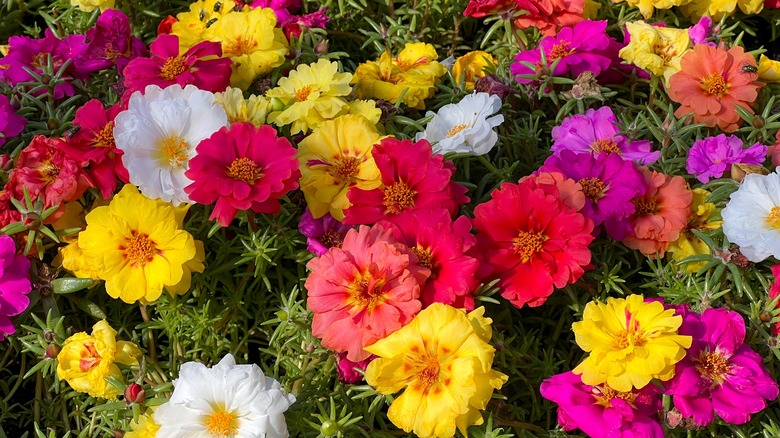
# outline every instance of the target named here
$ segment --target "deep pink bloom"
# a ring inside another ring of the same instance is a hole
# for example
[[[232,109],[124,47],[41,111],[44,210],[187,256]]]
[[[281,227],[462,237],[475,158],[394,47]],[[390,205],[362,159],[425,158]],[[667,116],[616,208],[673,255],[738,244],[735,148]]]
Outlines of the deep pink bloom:
[[[418,264],[432,271],[423,287],[421,298],[424,307],[437,302],[472,311],[475,307],[473,294],[478,283],[476,277],[480,264],[479,260],[466,254],[476,243],[476,239],[471,233],[471,221],[464,215],[453,221],[445,209],[409,210],[389,220],[381,221],[376,224],[392,230],[395,238],[409,247],[418,257]]]
[[[364,372],[368,365],[373,360],[374,356],[367,359],[356,362],[347,359],[346,354],[342,352],[337,354],[337,365],[336,369],[337,373],[337,377],[340,382],[348,384],[354,384],[360,382],[364,379],[363,373],[357,371],[356,368]]]
[[[626,393],[622,393],[605,386],[593,387],[582,383],[580,376],[570,371],[562,374],[555,375],[542,382],[540,390],[542,396],[558,404],[558,422],[566,432],[579,429],[592,438],[663,438],[663,431],[655,416],[662,407],[659,391],[655,385],[650,384],[641,389]]]
[[[646,140],[636,140],[632,141],[623,135],[619,135],[620,129],[617,118],[610,107],[604,106],[597,110],[588,109],[585,114],[578,114],[565,118],[561,124],[552,129],[552,137],[554,142],[551,148],[554,155],[559,155],[564,150],[570,150],[576,153],[590,153],[595,155],[608,154],[617,154],[627,160],[635,161],[642,165],[652,164],[660,158],[660,151],[652,151],[652,144]]]
[[[346,234],[352,227],[344,225],[327,212],[322,218],[315,219],[307,207],[301,218],[298,227],[299,231],[307,238],[307,249],[317,256],[324,255],[331,247],[340,247]]]
[[[606,33],[607,21],[597,21],[585,20],[578,23],[573,27],[563,27],[557,35],[544,37],[535,49],[520,52],[511,67],[511,73],[515,75],[535,75],[539,69],[556,63],[550,74],[557,76],[569,75],[576,76],[586,71],[590,71],[597,76],[611,65],[611,58],[605,54],[610,45],[610,38]],[[517,81],[523,84],[532,83],[533,79],[516,77]],[[546,65],[542,65],[542,52],[546,61]],[[536,67],[531,67],[523,63],[529,63]]]
[[[117,177],[124,183],[129,182],[129,175],[121,160],[123,151],[117,148],[113,138],[114,119],[120,111],[119,104],[105,110],[100,100],[92,99],[76,111],[73,125],[81,128],[59,147],[71,158],[81,163],[82,167],[89,167],[87,172],[95,186],[100,190],[103,199],[110,199],[117,186]]]
[[[742,141],[738,136],[721,134],[714,137],[708,137],[695,141],[688,153],[686,164],[686,170],[691,174],[695,175],[700,182],[705,184],[712,178],[720,178],[727,171],[731,171],[731,165],[736,163],[756,165],[763,165],[767,152],[767,147],[758,142],[745,149]]]
[[[672,395],[674,404],[683,416],[691,418],[696,425],[703,427],[714,421],[714,413],[729,424],[743,424],[749,421],[751,415],[766,408],[767,402],[777,398],[780,390],[764,365],[762,357],[744,343],[745,333],[744,320],[739,313],[723,308],[708,308],[700,315],[690,311],[686,314],[679,332],[693,337],[693,342],[684,359],[677,363],[674,378],[669,382],[667,393]]]
[[[293,13],[297,11],[301,8],[302,4],[301,0],[256,0],[251,2],[246,2],[253,8],[270,8],[274,10],[277,18],[277,23],[281,23],[288,19],[291,15]]]
[[[203,41],[193,46],[183,54],[180,54],[178,36],[164,34],[159,36],[150,46],[151,58],[137,58],[130,62],[124,70],[124,85],[128,89],[127,93],[145,89],[149,85],[156,85],[162,88],[178,83],[182,88],[191,83],[200,89],[212,92],[223,92],[229,85],[230,81],[232,61],[228,58],[221,58],[222,50],[220,43],[208,41]]]
[[[392,138],[385,138],[371,150],[380,173],[382,185],[372,191],[352,187],[346,194],[352,206],[345,210],[344,224],[373,224],[384,218],[389,219],[407,210],[415,210],[444,208],[453,216],[461,205],[467,203],[469,199],[465,194],[468,190],[450,179],[455,171],[453,163],[445,160],[441,154],[433,155],[430,144],[425,139],[414,143],[409,140],[399,140]]]
[[[121,11],[107,8],[99,17],[94,27],[86,32],[86,43],[75,58],[75,62],[80,69],[89,72],[94,72],[109,68],[115,65],[120,73],[131,59],[141,56],[146,56],[147,50],[143,42],[131,34],[131,29],[128,17]]]
[[[5,336],[16,332],[10,317],[22,313],[30,303],[27,295],[31,290],[31,285],[29,272],[30,261],[22,255],[17,255],[14,240],[9,236],[1,235],[0,240],[0,341],[4,340]]]
[[[277,137],[277,133],[270,125],[263,125],[258,128],[251,123],[243,122],[222,128],[210,137],[200,142],[196,149],[197,155],[189,161],[189,168],[184,175],[194,182],[184,189],[192,201],[203,204],[217,203],[209,219],[217,219],[222,226],[228,226],[239,210],[251,210],[257,213],[276,214],[281,208],[278,199],[297,187],[300,174],[296,151],[285,137]]]
[[[776,263],[770,267],[772,274],[775,279],[770,288],[768,292],[769,299],[772,300],[780,296],[780,263]],[[780,322],[776,322],[772,329],[773,336],[777,336],[780,332]],[[778,300],[776,308],[780,306],[780,300]]]
[[[327,7],[324,7],[313,13],[299,16],[290,16],[282,22],[281,26],[286,37],[289,40],[292,36],[299,37],[304,29],[318,28],[325,29],[325,27],[329,21],[329,17],[326,15]]]
[[[689,36],[693,45],[700,44],[704,44],[715,47],[715,43],[707,40],[712,36],[713,31],[712,28],[713,22],[711,17],[707,16],[702,16],[696,24],[688,29]]]
[[[7,139],[16,136],[22,132],[27,123],[27,119],[21,116],[17,115],[13,107],[5,95],[0,94],[0,146],[6,143]]]

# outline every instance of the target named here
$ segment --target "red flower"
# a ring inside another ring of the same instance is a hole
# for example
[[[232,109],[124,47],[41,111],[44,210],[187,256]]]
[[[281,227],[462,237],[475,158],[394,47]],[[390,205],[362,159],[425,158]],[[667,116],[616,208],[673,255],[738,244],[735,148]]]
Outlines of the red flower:
[[[474,224],[478,232],[477,237],[483,258],[493,268],[489,278],[499,278],[503,296],[519,308],[526,304],[532,307],[542,305],[553,291],[553,287],[561,288],[576,281],[584,272],[584,267],[590,262],[591,254],[588,246],[594,238],[591,234],[595,225],[592,221],[569,207],[556,195],[551,194],[551,186],[543,189],[533,187],[541,182],[528,179],[519,184],[505,183],[492,193],[492,200],[476,206]]]
[[[430,144],[425,140],[414,143],[408,140],[399,140],[392,138],[385,138],[371,150],[381,176],[381,186],[372,190],[364,190],[352,187],[346,194],[352,206],[345,210],[344,225],[372,224],[382,219],[389,219],[407,210],[415,210],[444,208],[453,216],[460,205],[467,203],[469,199],[465,195],[467,189],[451,180],[455,168],[451,162],[444,160],[442,155],[433,155]]]
[[[300,177],[299,164],[295,156],[297,152],[285,137],[277,137],[275,129],[267,125],[263,125],[259,128],[250,123],[234,123],[229,128],[225,126],[208,138],[199,143],[196,149],[197,155],[189,161],[189,168],[184,175],[194,181],[184,189],[192,201],[203,204],[217,203],[209,219],[217,219],[222,226],[228,226],[239,210],[252,210],[258,213],[274,214],[279,212],[281,207],[277,200],[298,186],[297,181]]]
[[[165,34],[170,34],[173,24],[178,21],[176,17],[169,15],[159,23],[157,30],[158,35]]]
[[[82,167],[89,166],[88,174],[101,193],[102,199],[110,199],[117,186],[117,177],[125,183],[129,182],[129,175],[121,160],[122,150],[116,148],[113,135],[114,119],[120,111],[119,105],[115,105],[106,110],[100,101],[92,99],[76,111],[74,125],[80,128],[76,133],[59,146],[69,157],[81,163]]]
[[[538,28],[543,36],[554,36],[560,28],[573,26],[583,20],[585,0],[517,0],[518,8],[529,11],[514,20],[514,26],[520,29],[524,29],[532,27]]]
[[[518,3],[514,0],[470,0],[463,14],[464,16],[478,18],[482,18],[491,15],[500,15],[503,17],[510,17],[518,8]]]
[[[390,229],[397,240],[407,245],[418,258],[418,265],[431,270],[431,275],[423,286],[421,301],[425,307],[435,302],[439,302],[472,311],[475,307],[473,293],[477,285],[476,274],[481,265],[478,260],[465,253],[476,244],[476,238],[470,233],[472,226],[468,217],[462,216],[453,222],[447,210],[442,209],[415,211],[409,210],[388,221],[381,221],[377,225]]]

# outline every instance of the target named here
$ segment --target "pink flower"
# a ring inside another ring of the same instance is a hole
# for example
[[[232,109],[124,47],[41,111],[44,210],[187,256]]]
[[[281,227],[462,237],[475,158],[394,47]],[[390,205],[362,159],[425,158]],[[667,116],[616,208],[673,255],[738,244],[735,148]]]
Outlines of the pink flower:
[[[471,233],[471,221],[464,215],[453,221],[445,209],[430,209],[432,210],[407,211],[389,220],[382,221],[377,224],[393,231],[394,237],[407,246],[418,256],[418,265],[430,269],[431,275],[424,284],[421,296],[422,304],[426,307],[435,302],[439,302],[471,311],[475,307],[473,294],[477,285],[476,275],[480,265],[479,260],[466,254],[476,243],[476,239]]]
[[[299,231],[307,238],[307,249],[318,257],[324,254],[332,247],[340,247],[346,234],[352,227],[344,225],[327,212],[322,218],[315,219],[307,207],[301,218],[298,227]]]
[[[98,18],[94,27],[86,32],[86,42],[76,57],[74,62],[84,71],[93,72],[109,68],[115,65],[120,74],[130,60],[139,56],[147,56],[147,49],[143,42],[131,34],[131,29],[128,17],[121,10],[107,9]]]
[[[246,3],[253,8],[270,8],[274,10],[277,18],[277,23],[281,23],[288,19],[294,11],[295,12],[301,8],[302,4],[301,0],[254,0],[256,1],[246,2]]]
[[[767,402],[777,398],[780,390],[764,365],[762,358],[744,343],[745,325],[741,314],[722,308],[709,308],[700,315],[693,312],[686,312],[679,333],[693,336],[693,343],[687,351],[686,357],[676,365],[675,376],[669,383],[667,393],[673,395],[673,403],[683,416],[691,418],[696,425],[702,427],[714,421],[714,413],[729,424],[743,424],[749,421],[751,415],[766,408]]]
[[[16,332],[10,317],[22,313],[30,303],[27,295],[31,290],[31,285],[29,273],[30,261],[22,255],[17,255],[14,241],[11,237],[3,235],[0,239],[0,342],[8,335]]]
[[[346,353],[338,353],[337,366],[336,370],[337,372],[337,377],[340,382],[348,384],[354,384],[363,380],[363,373],[357,371],[356,368],[364,372],[370,362],[373,360],[374,356],[358,362],[353,362],[346,358]]]
[[[444,208],[452,215],[456,213],[459,206],[468,202],[469,198],[465,196],[467,189],[451,180],[455,169],[452,163],[444,160],[442,155],[433,155],[430,144],[424,139],[414,143],[409,140],[399,140],[392,138],[385,138],[371,150],[381,176],[381,186],[370,191],[352,187],[346,194],[352,206],[345,210],[344,224],[372,224],[384,218],[389,219],[407,210],[415,210]]]
[[[183,87],[191,83],[200,89],[212,92],[223,92],[228,86],[230,82],[232,60],[228,58],[221,58],[222,50],[220,43],[208,41],[201,42],[192,47],[180,56],[178,36],[164,34],[157,37],[150,47],[152,55],[150,58],[137,58],[130,62],[124,70],[124,84],[128,89],[127,93],[145,89],[147,85],[155,84],[162,88],[175,84],[179,84]]]
[[[579,376],[570,371],[562,374],[555,375],[542,382],[540,390],[543,397],[558,404],[558,422],[566,432],[579,429],[592,438],[663,438],[664,434],[660,425],[653,417],[663,407],[655,385],[648,385],[639,390],[628,392],[619,392],[605,385],[593,387],[583,384]]]
[[[285,35],[289,41],[292,35],[299,38],[304,29],[319,28],[324,29],[330,18],[326,15],[327,7],[324,7],[313,13],[299,16],[291,16],[282,22],[281,26]]]
[[[0,146],[6,143],[7,139],[16,136],[22,132],[27,123],[27,119],[16,114],[13,107],[5,95],[0,94]]]
[[[338,352],[347,352],[346,358],[355,362],[367,359],[371,355],[364,348],[383,338],[410,322],[422,307],[420,300],[421,287],[430,274],[429,270],[418,265],[418,257],[392,236],[392,232],[379,227],[360,226],[357,230],[349,230],[340,248],[333,247],[324,255],[309,262],[307,267],[312,271],[304,284],[308,292],[307,306],[313,312],[312,333],[322,339],[322,346]]]
[[[297,187],[300,174],[296,151],[285,137],[277,137],[276,131],[266,124],[256,128],[252,123],[244,122],[222,128],[210,137],[200,142],[196,149],[197,155],[189,161],[189,168],[184,175],[194,182],[184,189],[192,201],[203,204],[217,203],[209,219],[217,219],[222,226],[228,226],[239,210],[251,210],[257,213],[276,214],[281,208],[278,199]]]

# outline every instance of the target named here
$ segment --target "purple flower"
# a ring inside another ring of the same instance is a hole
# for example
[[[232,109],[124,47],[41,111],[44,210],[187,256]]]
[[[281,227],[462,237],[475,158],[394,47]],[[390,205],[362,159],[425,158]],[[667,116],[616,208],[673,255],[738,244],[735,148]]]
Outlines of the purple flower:
[[[55,73],[69,60],[73,59],[76,54],[81,51],[84,41],[84,35],[72,35],[62,39],[58,38],[47,28],[43,39],[36,39],[20,36],[9,37],[9,54],[0,59],[0,81],[7,83],[11,86],[15,86],[20,83],[34,80],[32,76],[26,71],[25,67],[38,74],[42,74],[42,68],[47,62],[47,58],[50,54]],[[75,79],[85,80],[89,75],[72,63],[66,69],[65,76],[67,80],[54,87],[54,98],[74,95],[75,90],[70,80]]]
[[[608,154],[618,154],[624,159],[636,161],[642,165],[652,164],[660,158],[660,151],[652,151],[652,144],[647,140],[629,141],[624,135],[618,135],[619,129],[617,120],[610,107],[605,106],[596,110],[590,109],[583,115],[575,115],[564,119],[561,125],[552,129],[552,137],[554,141],[552,149],[554,155],[559,155],[564,150],[570,150],[577,153]]]
[[[478,79],[475,83],[474,91],[479,92],[484,92],[489,94],[498,96],[502,100],[506,99],[512,92],[512,88],[502,83],[496,75],[488,75]]]
[[[75,61],[79,68],[90,73],[109,68],[115,65],[120,73],[130,60],[139,56],[145,56],[147,52],[145,45],[137,38],[131,35],[131,28],[128,18],[123,12],[112,9],[107,9],[99,17],[94,27],[86,32],[86,42]]]
[[[616,154],[602,154],[597,156],[589,153],[582,153],[578,154],[569,150],[563,150],[560,154],[549,157],[538,171],[543,172],[560,172],[579,183],[586,198],[586,202],[580,213],[591,218],[596,226],[607,220],[614,222],[628,218],[636,209],[631,199],[644,193],[646,189],[644,177],[634,162],[625,160]]]
[[[699,20],[697,24],[688,29],[689,36],[693,45],[700,44],[705,44],[714,47],[717,45],[714,43],[706,40],[712,36],[712,18],[708,16],[702,16]]]
[[[307,237],[307,249],[318,257],[326,253],[332,247],[340,247],[345,235],[352,227],[346,226],[334,218],[328,212],[324,216],[318,219],[314,219],[310,211],[307,208],[300,220],[298,228],[301,233]]]
[[[6,143],[7,138],[13,137],[21,133],[26,125],[27,121],[24,117],[17,115],[14,110],[8,99],[5,95],[0,95],[0,146]]]
[[[604,385],[593,387],[582,383],[580,376],[570,371],[562,374],[555,375],[542,382],[540,390],[543,397],[558,404],[558,422],[566,432],[579,429],[592,438],[620,437],[625,438],[663,438],[663,432],[659,423],[653,418],[662,406],[657,387],[651,384],[641,389],[623,393]]]
[[[376,357],[373,355],[367,359],[358,362],[354,362],[346,358],[347,352],[342,352],[337,354],[337,377],[340,382],[348,384],[354,384],[363,380],[363,374],[354,369],[356,368],[365,372],[365,370],[370,362]]]
[[[607,22],[584,20],[572,27],[563,27],[557,35],[543,38],[535,49],[520,52],[511,67],[512,75],[535,75],[538,68],[542,67],[542,52],[544,53],[547,65],[551,66],[557,61],[552,73],[555,77],[569,74],[576,76],[586,71],[590,71],[597,76],[611,65],[611,58],[604,53],[610,47],[610,37],[605,33]],[[519,82],[525,84],[532,83],[533,79],[523,78],[515,78]],[[529,63],[537,67],[536,69],[524,64]]]
[[[720,178],[726,170],[730,170],[731,164],[736,163],[758,165],[763,164],[767,151],[767,147],[757,143],[744,150],[742,140],[733,135],[727,137],[724,133],[720,135],[697,140],[690,149],[687,160],[687,171],[691,174],[696,175],[698,180],[703,183],[707,183],[712,178]]]
[[[12,237],[0,235],[0,341],[7,335],[15,333],[15,328],[10,317],[22,313],[30,303],[27,295],[31,290],[29,275],[30,261],[24,256],[16,254],[16,248]]]
[[[668,385],[667,394],[673,395],[673,403],[683,416],[691,418],[696,425],[703,427],[714,421],[715,413],[726,422],[732,424],[743,424],[749,421],[751,415],[765,409],[768,400],[774,400],[780,392],[778,386],[764,366],[763,359],[748,346],[744,344],[745,332],[744,320],[738,313],[722,308],[709,308],[700,315],[692,312],[686,313],[679,333],[693,336],[693,342],[686,355],[676,366],[675,375]]]

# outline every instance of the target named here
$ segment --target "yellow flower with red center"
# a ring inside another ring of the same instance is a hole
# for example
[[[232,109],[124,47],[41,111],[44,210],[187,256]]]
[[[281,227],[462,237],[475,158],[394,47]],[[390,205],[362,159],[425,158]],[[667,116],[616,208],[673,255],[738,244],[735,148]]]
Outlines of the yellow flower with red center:
[[[590,355],[572,371],[580,375],[584,384],[593,386],[605,384],[620,392],[630,392],[632,388],[641,389],[656,378],[665,382],[674,376],[675,364],[684,358],[692,340],[691,336],[678,335],[677,331],[682,323],[682,316],[675,316],[674,309],[665,309],[661,302],[645,302],[641,295],[631,295],[624,299],[608,298],[607,303],[589,302],[584,309],[583,320],[572,324],[577,344]]]
[[[366,382],[382,394],[394,394],[402,390],[402,394],[395,398],[388,411],[388,418],[397,426],[420,437],[453,437],[457,428],[465,437],[469,426],[482,424],[483,420],[480,411],[485,408],[494,390],[502,387],[509,377],[492,369],[494,350],[488,343],[491,337],[491,319],[483,317],[484,307],[479,308],[467,314],[464,310],[439,303],[434,303],[419,313],[410,323],[364,349],[379,357],[369,364],[365,374]]]
[[[193,46],[203,41],[202,35],[205,30],[213,26],[225,15],[233,11],[236,4],[233,0],[200,0],[191,4],[188,11],[177,14],[177,20],[171,25],[171,33],[179,37],[180,52],[183,53]]]
[[[486,52],[482,51],[472,51],[458,58],[452,68],[452,74],[456,81],[464,80],[466,90],[470,91],[474,89],[476,81],[480,78],[486,76],[485,68],[489,66],[497,66],[497,61],[493,56]]]
[[[682,57],[690,48],[690,38],[686,29],[678,29],[667,27],[658,27],[642,21],[636,21],[625,24],[630,37],[630,42],[619,51],[619,56],[627,62],[644,69],[657,76],[663,76],[666,81],[674,74],[680,70]]]
[[[92,335],[88,335],[84,332],[77,333],[66,339],[62,348],[57,357],[57,374],[59,379],[64,380],[76,391],[83,392],[95,397],[113,400],[121,393],[119,389],[108,383],[105,379],[110,376],[123,380],[123,376],[117,364],[130,366],[137,365],[142,353],[135,343],[123,341],[116,341],[116,332],[104,319],[93,325]]]

